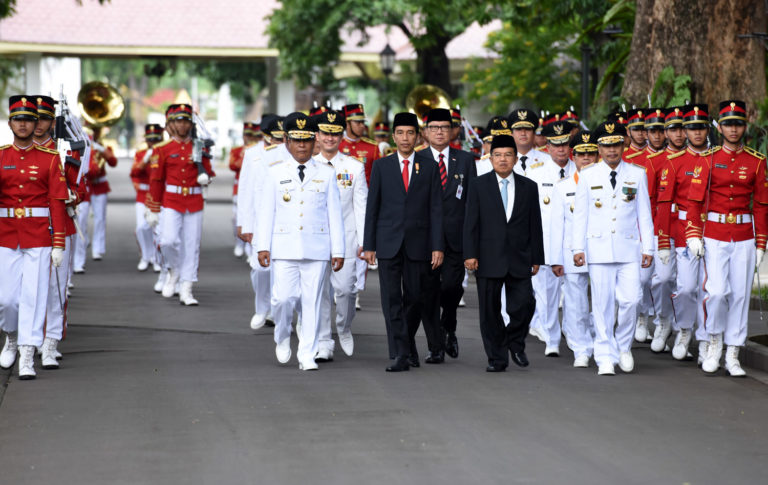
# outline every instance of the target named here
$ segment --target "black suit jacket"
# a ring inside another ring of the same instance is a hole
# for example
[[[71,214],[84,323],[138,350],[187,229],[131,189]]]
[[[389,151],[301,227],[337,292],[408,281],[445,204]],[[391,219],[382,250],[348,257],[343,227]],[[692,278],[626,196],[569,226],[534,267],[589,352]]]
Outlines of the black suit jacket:
[[[442,191],[437,164],[422,154],[415,153],[407,194],[404,187],[397,152],[374,162],[372,169],[366,210],[363,248],[367,251],[376,251],[377,257],[386,259],[393,258],[404,244],[406,253],[409,259],[427,261],[431,260],[431,251],[444,251],[442,232]]]
[[[496,173],[492,171],[474,179],[471,183],[464,227],[464,259],[478,258],[479,262],[477,277],[502,278],[508,274],[517,278],[531,277],[531,266],[544,264],[544,254],[541,215],[538,200],[538,184],[525,177],[514,173],[514,205],[510,219],[507,223]]]
[[[474,155],[468,152],[450,147],[449,154],[447,180],[446,188],[443,192],[443,230],[446,247],[456,252],[463,252],[463,229],[466,203],[471,179],[475,178],[477,174]],[[430,147],[419,152],[437,163]],[[456,197],[461,185],[461,198]]]

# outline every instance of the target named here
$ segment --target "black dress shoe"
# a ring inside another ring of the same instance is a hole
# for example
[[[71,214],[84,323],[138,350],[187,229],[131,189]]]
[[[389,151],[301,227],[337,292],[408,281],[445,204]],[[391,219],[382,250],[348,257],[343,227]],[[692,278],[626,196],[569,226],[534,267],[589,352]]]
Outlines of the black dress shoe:
[[[503,372],[506,370],[506,366],[496,365],[488,365],[486,369],[486,372]]]
[[[438,351],[436,352],[429,352],[429,354],[427,358],[425,358],[425,363],[432,364],[439,364],[444,362],[444,352],[442,351]]]
[[[528,359],[524,351],[519,352],[511,352],[512,359],[515,364],[521,367],[528,367],[529,363]]]
[[[410,366],[407,358],[403,357],[399,357],[395,359],[394,363],[386,368],[386,372],[397,372],[408,371]]]
[[[420,363],[418,354],[411,354],[411,356],[407,358],[407,362],[411,368],[412,367],[416,368],[420,367]]]
[[[459,354],[459,348],[457,339],[455,333],[449,333],[446,335],[445,346],[445,351],[449,356],[453,358],[457,358]]]

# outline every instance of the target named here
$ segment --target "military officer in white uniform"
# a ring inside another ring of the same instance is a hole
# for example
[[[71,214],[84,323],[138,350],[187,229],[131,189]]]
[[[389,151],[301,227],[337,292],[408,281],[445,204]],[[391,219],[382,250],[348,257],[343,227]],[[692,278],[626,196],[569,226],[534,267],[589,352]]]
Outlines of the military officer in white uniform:
[[[635,368],[631,348],[637,316],[637,307],[641,296],[640,279],[640,266],[649,267],[653,260],[653,225],[645,171],[621,160],[626,129],[617,122],[605,122],[598,127],[595,134],[602,161],[582,170],[576,193],[573,227],[573,257],[576,266],[582,266],[588,261],[591,284],[592,305],[595,327],[594,357],[601,375],[613,375],[616,362],[624,372],[630,372]],[[618,302],[618,319],[614,321],[616,304]]]
[[[363,163],[357,159],[339,152],[339,145],[341,141],[345,124],[343,116],[340,112],[329,110],[315,116],[318,130],[317,142],[320,146],[320,152],[314,158],[319,164],[332,166],[335,171],[335,177],[340,195],[345,234],[345,247],[344,264],[341,270],[330,274],[331,290],[324,295],[320,323],[319,348],[316,361],[332,360],[334,347],[332,336],[331,313],[331,292],[334,296],[336,304],[336,327],[340,345],[345,354],[349,356],[353,355],[354,343],[350,327],[356,312],[356,300],[358,289],[358,275],[356,269],[356,263],[361,255],[364,232],[365,214],[368,190]]]
[[[570,159],[570,126],[564,121],[557,121],[545,126],[543,132],[547,140],[547,145],[551,155],[549,159],[528,164],[526,176],[537,183],[542,222],[545,259],[546,263],[532,279],[536,302],[536,310],[530,325],[530,333],[536,336],[545,343],[545,355],[554,357],[559,355],[559,347],[562,333],[559,318],[560,291],[562,282],[551,270],[550,225],[550,218],[552,210],[552,201],[555,185],[558,181],[570,177],[576,170],[575,165]]]
[[[598,148],[592,133],[588,131],[580,131],[570,142],[577,171],[570,176],[557,182],[552,197],[552,206],[550,218],[550,245],[552,270],[555,275],[563,278],[563,292],[564,296],[562,329],[568,346],[574,353],[574,367],[584,368],[589,366],[589,361],[593,353],[594,329],[590,315],[588,296],[589,277],[587,264],[576,268],[573,259],[573,215],[576,191],[579,181],[579,172],[585,167],[598,161]]]
[[[273,266],[273,279],[271,305],[275,324],[274,336],[277,358],[280,363],[287,363],[291,356],[290,337],[293,312],[300,304],[302,321],[297,331],[299,341],[297,355],[300,370],[314,370],[318,368],[315,358],[318,348],[322,297],[328,290],[330,262],[334,271],[339,271],[344,265],[345,248],[343,219],[335,170],[312,159],[315,139],[315,128],[305,114],[296,112],[287,116],[283,124],[286,134],[286,147],[289,157],[271,162],[261,194],[255,237],[258,262],[263,267]]]
[[[552,160],[549,155],[534,148],[535,129],[539,126],[539,118],[533,110],[527,109],[518,109],[510,113],[508,120],[510,127],[518,149],[518,163],[515,164],[514,171],[519,174],[527,176],[528,167]]]

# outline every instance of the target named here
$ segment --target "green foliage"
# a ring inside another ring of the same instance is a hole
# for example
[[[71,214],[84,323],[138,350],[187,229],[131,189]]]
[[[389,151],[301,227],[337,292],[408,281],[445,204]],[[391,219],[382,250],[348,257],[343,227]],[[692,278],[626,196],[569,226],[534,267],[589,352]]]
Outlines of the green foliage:
[[[675,75],[673,66],[667,66],[658,75],[651,94],[651,104],[655,107],[660,107],[681,106],[691,99],[691,90],[692,80],[689,75]]]
[[[13,16],[16,12],[16,6],[18,0],[0,0],[0,19],[1,19]],[[100,4],[108,3],[112,0],[98,0]],[[78,4],[82,6],[83,0],[74,0]]]
[[[764,101],[757,106],[757,117],[748,124],[747,135],[748,145],[751,147],[764,154],[768,153],[768,97]]]
[[[21,58],[0,58],[0,99],[5,99],[12,94],[11,90],[23,89],[23,63]],[[18,81],[21,80],[22,86],[13,86],[14,80]]]

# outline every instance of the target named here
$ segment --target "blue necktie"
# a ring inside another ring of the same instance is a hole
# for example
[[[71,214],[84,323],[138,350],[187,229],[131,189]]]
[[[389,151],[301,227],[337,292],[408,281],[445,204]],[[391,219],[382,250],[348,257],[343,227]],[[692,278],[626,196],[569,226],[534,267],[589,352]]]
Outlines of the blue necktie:
[[[501,195],[504,208],[505,212],[505,217],[506,215],[508,203],[508,194],[507,187],[509,183],[510,182],[506,179],[502,179],[501,183],[502,183]]]

